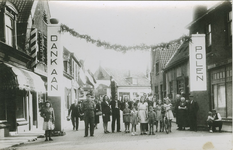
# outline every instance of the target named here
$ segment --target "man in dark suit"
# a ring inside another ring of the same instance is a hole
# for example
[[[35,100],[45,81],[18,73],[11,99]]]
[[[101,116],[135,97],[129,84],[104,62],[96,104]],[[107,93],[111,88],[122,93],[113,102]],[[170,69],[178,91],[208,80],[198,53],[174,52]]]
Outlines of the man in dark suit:
[[[117,120],[117,132],[121,132],[120,129],[120,115],[121,103],[118,99],[116,95],[115,97],[115,100],[112,100],[110,103],[110,104],[112,111],[112,130],[113,134],[115,131],[115,123]]]
[[[191,92],[189,96],[190,102],[188,106],[189,117],[190,123],[190,129],[191,131],[195,131],[196,133],[197,129],[197,113],[199,109],[198,103],[194,100],[193,92],[192,94]]]
[[[81,110],[80,109],[80,105],[78,105],[78,101],[76,99],[72,105],[71,103],[71,105],[68,112],[68,116],[69,116],[71,112],[71,119],[73,127],[73,130],[76,130],[74,129],[78,130],[79,124],[79,119]]]
[[[82,109],[81,109],[84,114],[85,130],[85,136],[83,137],[87,137],[88,135],[88,127],[90,124],[90,136],[92,136],[93,138],[94,134],[94,119],[95,115],[94,113],[95,109],[95,105],[93,101],[91,99],[91,95],[89,92],[87,95],[86,93],[87,100],[83,102]]]

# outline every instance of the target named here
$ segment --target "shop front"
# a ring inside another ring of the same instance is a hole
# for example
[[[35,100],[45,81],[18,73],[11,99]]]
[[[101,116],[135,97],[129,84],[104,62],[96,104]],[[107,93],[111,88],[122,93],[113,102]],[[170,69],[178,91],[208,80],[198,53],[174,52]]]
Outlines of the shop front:
[[[211,83],[211,107],[212,109],[216,109],[224,119],[228,120],[232,119],[232,65],[230,64],[215,68],[210,71],[210,73],[211,79],[210,77]]]
[[[2,128],[7,128],[11,132],[18,132],[16,133],[24,132],[32,130],[36,128],[42,128],[39,124],[40,117],[39,112],[39,102],[42,100],[38,100],[41,94],[46,92],[43,80],[42,81],[41,77],[30,71],[22,68],[18,66],[14,66],[7,63],[0,63],[0,84],[1,82],[0,89],[0,124]],[[7,133],[4,134],[7,136]]]

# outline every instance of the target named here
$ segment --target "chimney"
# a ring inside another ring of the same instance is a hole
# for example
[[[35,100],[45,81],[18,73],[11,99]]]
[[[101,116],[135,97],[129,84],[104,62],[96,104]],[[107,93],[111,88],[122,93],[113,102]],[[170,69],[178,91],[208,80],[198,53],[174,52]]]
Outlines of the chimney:
[[[128,72],[128,77],[131,77],[130,70]]]
[[[193,16],[193,21],[199,18],[204,15],[207,11],[207,6],[199,5],[198,5],[194,7]]]

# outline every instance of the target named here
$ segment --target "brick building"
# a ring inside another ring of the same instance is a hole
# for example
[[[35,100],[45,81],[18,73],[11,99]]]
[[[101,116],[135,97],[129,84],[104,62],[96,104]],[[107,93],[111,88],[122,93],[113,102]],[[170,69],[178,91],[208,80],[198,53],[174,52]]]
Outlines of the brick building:
[[[46,91],[45,87],[46,75],[46,33],[47,35],[46,27],[46,23],[49,23],[50,14],[48,2],[43,0],[36,1],[30,0],[14,1],[16,0],[4,0],[0,2],[0,71],[1,69],[0,79],[1,83],[0,88],[0,126],[1,136],[8,136],[8,131],[19,132],[17,133],[24,132],[38,128],[41,128],[39,112],[41,99],[44,99]]]
[[[194,98],[198,101],[200,108],[198,112],[198,126],[206,126],[205,122],[207,115],[208,111],[215,109],[220,113],[223,119],[227,123],[232,123],[232,4],[228,1],[223,1],[225,2],[220,2],[211,8],[207,10],[207,7],[201,6],[196,7],[194,11],[194,17],[192,22],[187,26],[190,31],[190,35],[195,34],[205,34],[206,46],[206,55],[207,77],[207,91],[201,91],[195,92]],[[166,89],[167,92],[176,94],[177,93],[184,92],[187,99],[190,91],[190,74],[189,59],[189,43],[192,39],[189,41],[184,41],[180,47],[177,50],[172,58],[168,62],[165,67]]]

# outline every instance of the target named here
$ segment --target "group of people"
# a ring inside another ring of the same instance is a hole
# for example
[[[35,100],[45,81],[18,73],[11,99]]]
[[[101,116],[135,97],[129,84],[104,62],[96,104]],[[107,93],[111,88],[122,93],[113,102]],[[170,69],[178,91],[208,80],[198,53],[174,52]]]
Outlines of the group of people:
[[[102,115],[103,125],[105,135],[106,134],[111,132],[108,129],[108,123],[112,115],[111,131],[112,133],[117,132],[121,132],[120,127],[120,111],[123,111],[123,121],[125,125],[125,133],[130,133],[130,124],[131,126],[131,135],[138,135],[136,128],[139,123],[140,125],[140,134],[143,135],[147,134],[151,135],[155,135],[155,132],[164,132],[164,118],[168,119],[169,127],[169,132],[171,132],[171,122],[174,117],[173,112],[175,113],[176,118],[176,122],[178,126],[178,130],[185,130],[185,127],[190,127],[190,131],[197,131],[197,113],[199,108],[198,103],[194,100],[192,94],[189,95],[189,100],[185,100],[185,98],[181,95],[177,95],[175,103],[172,104],[169,98],[165,98],[162,100],[156,100],[156,98],[148,98],[146,94],[140,97],[140,101],[130,101],[128,97],[126,97],[122,100],[118,100],[118,97],[116,95],[115,99],[111,99],[106,95],[103,96],[101,101],[94,98],[89,92],[86,96],[86,100],[82,102],[75,101],[70,107],[67,118],[71,118],[73,130],[78,130],[79,124],[79,118],[83,118],[85,125],[85,132],[84,137],[88,137],[88,128],[90,128],[90,136],[93,137],[94,135],[94,128],[97,128],[99,121],[99,116]],[[54,110],[50,102],[46,101],[45,106],[41,111],[41,115],[44,119],[43,129],[45,130],[45,141],[52,141],[51,134],[54,129],[54,125],[55,119]],[[210,133],[214,131],[217,126],[220,132],[222,127],[221,115],[214,110],[208,115],[207,121],[209,128]],[[154,125],[156,127],[154,130]]]

